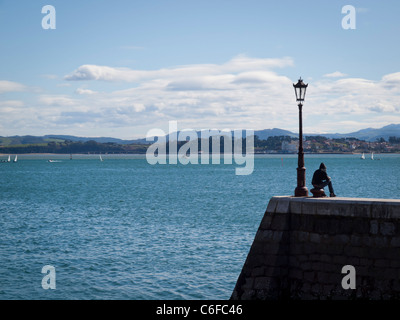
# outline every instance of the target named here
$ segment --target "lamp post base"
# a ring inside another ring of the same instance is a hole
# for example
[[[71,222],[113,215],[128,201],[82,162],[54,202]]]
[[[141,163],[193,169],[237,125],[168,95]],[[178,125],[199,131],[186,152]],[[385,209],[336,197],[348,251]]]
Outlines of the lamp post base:
[[[295,197],[307,197],[309,196],[308,189],[305,187],[297,187],[295,190]]]
[[[309,195],[308,190],[305,183],[306,177],[305,175],[306,169],[304,166],[304,157],[303,153],[299,153],[299,157],[300,161],[299,162],[299,166],[297,169],[297,186],[295,190],[295,197],[306,197]]]

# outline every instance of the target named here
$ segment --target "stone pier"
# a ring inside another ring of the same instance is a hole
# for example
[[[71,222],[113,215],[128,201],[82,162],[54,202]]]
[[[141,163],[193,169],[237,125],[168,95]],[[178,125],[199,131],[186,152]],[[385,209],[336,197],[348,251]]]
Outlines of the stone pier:
[[[376,300],[400,299],[400,200],[347,198],[273,197],[269,203],[234,289],[231,300],[245,300],[260,299],[264,300],[287,299],[368,299]],[[347,265],[354,266],[355,275],[355,289],[343,287],[342,280],[352,274],[341,271]]]

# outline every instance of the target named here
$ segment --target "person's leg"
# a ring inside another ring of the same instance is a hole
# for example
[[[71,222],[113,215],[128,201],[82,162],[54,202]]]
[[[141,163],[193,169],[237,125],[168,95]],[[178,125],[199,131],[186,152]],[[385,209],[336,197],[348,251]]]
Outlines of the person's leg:
[[[319,188],[324,189],[324,187],[328,186],[331,198],[333,196],[335,196],[333,188],[332,183],[331,181],[325,181],[323,182],[319,185],[318,186]],[[317,187],[316,185],[315,187]]]
[[[329,190],[330,194],[334,194],[333,185],[332,187],[332,183],[330,180],[327,185],[328,185]]]
[[[322,189],[323,189],[330,183],[327,181],[325,181],[323,182],[317,186]]]

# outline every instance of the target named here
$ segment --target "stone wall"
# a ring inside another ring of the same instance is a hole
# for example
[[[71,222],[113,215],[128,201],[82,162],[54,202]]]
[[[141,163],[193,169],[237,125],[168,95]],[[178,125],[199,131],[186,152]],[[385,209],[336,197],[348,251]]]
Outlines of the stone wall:
[[[337,198],[318,198],[272,197],[269,203],[232,294],[231,299],[390,299],[400,299],[400,200]],[[346,265],[354,266],[355,275],[355,289],[343,289],[342,280],[352,274],[341,270]]]

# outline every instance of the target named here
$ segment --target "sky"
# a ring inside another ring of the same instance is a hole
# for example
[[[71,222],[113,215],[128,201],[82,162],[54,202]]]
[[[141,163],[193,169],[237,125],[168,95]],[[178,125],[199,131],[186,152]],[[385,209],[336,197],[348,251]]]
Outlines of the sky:
[[[47,0],[0,0],[0,136],[61,134],[91,137],[105,136],[125,139],[144,138],[150,129],[160,128],[168,133],[169,121],[178,121],[178,129],[251,129],[255,130],[279,128],[298,132],[298,109],[292,85],[301,77],[308,86],[303,111],[303,132],[308,133],[346,133],[369,127],[377,128],[400,121],[400,18],[400,1],[338,0],[269,1],[265,0],[129,0],[108,1],[102,0],[69,1]],[[49,12],[41,10],[46,4],[55,7],[55,29],[44,29],[41,24]],[[349,22],[348,12],[341,13],[345,4],[355,7],[355,29],[343,29],[342,20]]]

